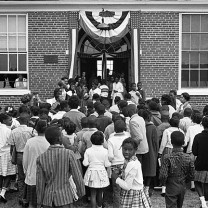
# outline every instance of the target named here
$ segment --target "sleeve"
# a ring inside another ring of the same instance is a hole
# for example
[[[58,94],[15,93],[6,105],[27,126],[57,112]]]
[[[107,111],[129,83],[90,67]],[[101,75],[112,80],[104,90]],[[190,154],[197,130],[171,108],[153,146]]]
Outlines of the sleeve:
[[[143,140],[143,136],[141,132],[139,127],[137,127],[139,126],[134,123],[136,122],[131,121],[129,124],[130,131],[131,137],[137,141],[138,143],[138,144]]]
[[[40,159],[38,156],[37,160],[36,165],[37,163],[36,181],[37,199],[37,204],[39,208],[42,205],[44,196],[45,188],[45,184],[46,182],[44,173],[41,166]]]
[[[166,183],[168,176],[169,162],[169,160],[166,156],[163,161],[162,159],[162,162],[160,170],[159,179],[161,183],[162,186],[165,186],[166,184]]]
[[[28,164],[29,154],[29,147],[28,142],[27,142],[24,149],[23,156],[23,165],[24,173],[26,173],[28,168]]]
[[[190,141],[190,129],[189,127],[185,136],[185,139],[184,146],[188,146],[187,145]]]
[[[194,138],[193,144],[192,147],[192,152],[194,156],[198,156],[198,139],[197,134]]]
[[[109,137],[108,128],[106,126],[104,133],[106,139],[108,142]]]
[[[108,157],[109,161],[112,161],[114,159],[113,148],[112,143],[108,140],[107,144],[108,142]]]
[[[168,139],[168,132],[166,129],[163,133],[162,140],[160,145],[159,154],[162,154],[165,147],[167,143]]]
[[[116,184],[118,184],[121,188],[125,190],[129,190],[132,189],[133,182],[136,176],[137,172],[138,172],[136,168],[133,168],[127,175],[124,181],[123,179],[122,179],[118,177],[116,180]]]
[[[104,134],[104,140],[103,147],[107,149],[108,147],[107,140],[106,142],[105,136]]]
[[[79,197],[79,198],[85,195],[85,188],[83,179],[82,174],[77,161],[73,152],[70,152],[70,157],[69,155],[70,162],[69,160],[70,169],[74,182],[76,185],[77,189],[77,193]]]
[[[84,156],[83,164],[84,166],[88,166],[89,164],[89,162],[88,151],[85,151]]]

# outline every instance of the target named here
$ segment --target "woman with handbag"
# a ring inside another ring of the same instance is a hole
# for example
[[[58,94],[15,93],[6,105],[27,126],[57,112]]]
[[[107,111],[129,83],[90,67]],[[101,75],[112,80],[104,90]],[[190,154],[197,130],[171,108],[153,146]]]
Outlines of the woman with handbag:
[[[5,197],[5,194],[7,189],[10,184],[11,176],[15,174],[16,174],[16,166],[11,163],[10,146],[8,143],[8,139],[9,139],[11,133],[11,129],[9,127],[11,126],[12,122],[12,117],[9,116],[9,115],[1,113],[0,116],[0,136],[1,134],[0,141],[0,202],[6,203],[7,201]]]

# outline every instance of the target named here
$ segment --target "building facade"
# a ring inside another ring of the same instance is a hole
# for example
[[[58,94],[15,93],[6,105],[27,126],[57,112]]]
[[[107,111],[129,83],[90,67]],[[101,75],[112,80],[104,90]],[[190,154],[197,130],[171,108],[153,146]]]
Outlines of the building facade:
[[[72,74],[74,75],[85,71],[90,78],[93,70],[97,70],[98,75],[101,56],[96,57],[92,56],[97,52],[102,51],[91,38],[87,36],[79,23],[79,15],[80,11],[102,11],[102,8],[109,11],[130,11],[130,16],[129,27],[138,29],[137,39],[138,43],[136,49],[138,56],[136,68],[132,68],[132,48],[133,42],[131,38],[132,34],[131,30],[122,39],[114,44],[109,45],[109,67],[112,66],[112,70],[122,70],[129,82],[135,82],[142,81],[148,97],[160,97],[163,93],[168,93],[170,89],[176,89],[179,95],[183,92],[188,92],[191,96],[191,104],[200,109],[208,103],[208,2],[204,1],[137,1],[129,0],[128,2],[115,0],[107,1],[63,1],[0,1],[0,107],[10,104],[19,105],[20,101],[20,96],[29,92],[38,92],[42,100],[53,97],[53,91],[61,77],[66,76],[70,76],[71,67],[73,59],[72,55],[73,47],[71,28],[78,31],[76,54],[76,66]],[[22,87],[15,87],[14,83],[20,74],[26,79],[26,85]],[[7,77],[6,81],[12,80],[12,84],[4,82],[4,77]]]

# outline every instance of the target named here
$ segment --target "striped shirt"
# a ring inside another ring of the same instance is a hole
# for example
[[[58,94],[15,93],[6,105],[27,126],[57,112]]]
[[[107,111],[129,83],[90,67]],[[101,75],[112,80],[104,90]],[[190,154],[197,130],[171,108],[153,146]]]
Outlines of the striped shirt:
[[[51,145],[46,152],[40,155],[37,159],[37,179],[36,183],[37,195],[37,202],[38,206],[43,205],[52,207],[53,203],[56,206],[61,206],[73,203],[73,197],[69,182],[70,174],[72,176],[77,188],[77,193],[79,198],[85,195],[85,189],[83,180],[81,172],[74,154],[71,150],[66,149],[62,146],[58,145]]]

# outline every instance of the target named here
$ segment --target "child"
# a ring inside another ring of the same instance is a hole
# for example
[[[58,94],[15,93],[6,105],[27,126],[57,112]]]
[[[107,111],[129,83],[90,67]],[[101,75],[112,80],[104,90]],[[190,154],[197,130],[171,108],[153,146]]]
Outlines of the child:
[[[73,195],[72,188],[70,185],[69,179],[72,175],[77,190],[77,194],[80,199],[85,193],[84,185],[81,173],[79,168],[73,151],[66,149],[61,145],[62,141],[62,135],[60,130],[58,126],[54,125],[47,128],[45,132],[45,136],[47,140],[50,144],[50,146],[46,152],[40,155],[37,159],[37,168],[36,183],[37,203],[38,207],[66,207],[73,208]]]
[[[136,155],[136,151],[138,147],[137,143],[134,139],[128,138],[123,141],[122,146],[122,152],[125,159],[123,168],[123,172],[120,178],[118,173],[113,172],[111,177],[115,179],[117,184],[121,187],[120,202],[120,207],[118,208],[150,208],[151,206],[150,200],[148,196],[147,197],[143,189],[144,188],[143,183],[143,177],[142,173],[141,164],[137,158]]]
[[[174,131],[171,135],[171,142],[173,146],[173,149],[171,154],[167,155],[165,155],[164,160],[163,159],[162,164],[160,172],[160,179],[163,186],[165,185],[166,187],[166,193],[165,198],[166,204],[166,208],[171,208],[173,207],[182,208],[185,192],[186,182],[190,181],[194,179],[194,163],[189,154],[183,153],[182,145],[184,145],[184,135],[182,132],[178,131]]]
[[[84,158],[83,165],[88,167],[84,177],[84,181],[86,186],[90,187],[91,193],[91,202],[92,208],[101,207],[102,207],[103,195],[103,188],[107,187],[109,184],[109,179],[107,174],[106,167],[110,167],[111,164],[108,159],[108,150],[103,147],[104,137],[103,133],[99,131],[96,131],[91,137],[92,147],[88,148],[84,154]]]

